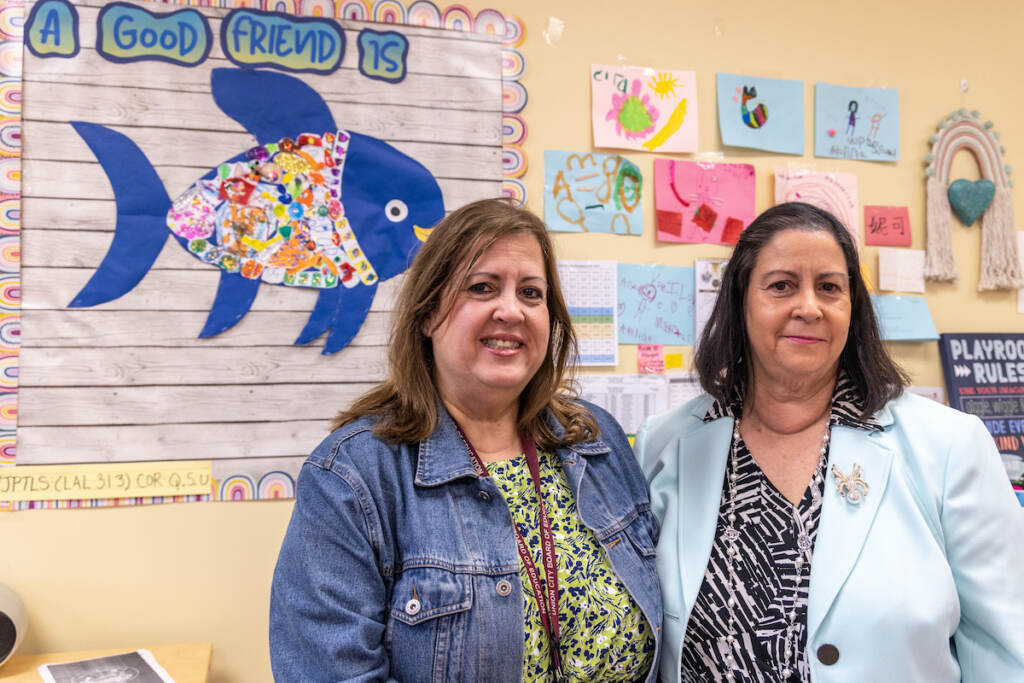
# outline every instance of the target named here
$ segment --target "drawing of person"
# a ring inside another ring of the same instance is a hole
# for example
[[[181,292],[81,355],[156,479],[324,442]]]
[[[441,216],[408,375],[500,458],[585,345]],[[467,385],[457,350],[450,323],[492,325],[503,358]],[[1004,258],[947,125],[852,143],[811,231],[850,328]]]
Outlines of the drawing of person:
[[[871,139],[875,138],[880,128],[880,123],[885,115],[881,113],[874,113],[871,118],[871,124],[867,138]]]
[[[851,100],[848,105],[849,115],[847,131],[847,136],[852,136],[855,131],[857,116],[856,116],[859,106],[857,101]]]

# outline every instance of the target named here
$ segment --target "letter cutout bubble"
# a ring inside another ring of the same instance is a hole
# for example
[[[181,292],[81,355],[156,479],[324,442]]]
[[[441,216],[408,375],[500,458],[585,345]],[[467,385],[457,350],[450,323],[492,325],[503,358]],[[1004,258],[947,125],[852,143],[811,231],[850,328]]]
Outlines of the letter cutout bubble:
[[[292,72],[305,72],[330,75],[340,67],[345,48],[345,35],[334,20],[298,17],[282,13],[245,9],[235,9],[230,12],[221,24],[221,45],[227,57],[236,65],[245,68],[269,67]]]
[[[26,23],[24,43],[31,53],[38,57],[45,58],[49,57],[68,58],[74,57],[79,52],[78,17],[75,7],[66,0],[42,0],[33,7]]]
[[[365,76],[372,79],[395,83],[402,81],[406,74],[406,59],[409,47],[408,40],[402,35],[393,31],[380,32],[369,29],[363,29],[358,36],[359,70]]]
[[[108,61],[122,63],[152,60],[193,67],[206,60],[212,47],[213,35],[206,18],[193,9],[185,9],[164,13],[154,13],[140,7],[123,3],[112,3],[101,8],[97,20],[96,50]]]

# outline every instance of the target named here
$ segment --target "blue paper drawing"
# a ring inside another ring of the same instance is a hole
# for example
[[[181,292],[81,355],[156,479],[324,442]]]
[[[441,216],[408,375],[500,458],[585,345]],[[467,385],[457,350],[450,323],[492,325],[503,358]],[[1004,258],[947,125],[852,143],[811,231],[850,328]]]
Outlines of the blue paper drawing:
[[[820,157],[880,161],[899,161],[899,120],[898,89],[852,87],[818,82],[815,87],[815,156]]]
[[[719,129],[724,145],[753,148],[782,153],[802,155],[804,150],[804,126],[803,81],[777,79],[718,72],[716,80]]]
[[[694,338],[694,269],[689,267],[619,263],[617,271],[618,285],[618,308],[619,344],[655,344],[692,345]]]
[[[327,333],[323,354],[331,354],[347,346],[364,322],[379,283],[404,271],[432,226],[444,216],[443,198],[435,178],[421,164],[377,139],[338,128],[326,103],[313,89],[293,76],[268,71],[219,68],[211,71],[212,91],[217,106],[256,137],[257,145],[215,167],[172,202],[144,152],[125,135],[100,125],[77,121],[70,122],[98,159],[114,190],[117,219],[113,240],[101,264],[69,306],[90,307],[119,298],[134,288],[150,270],[170,234],[192,255],[221,269],[218,289],[200,337],[214,336],[238,323],[250,309],[261,282],[320,290],[314,309],[295,343],[306,344]]]
[[[617,154],[585,153],[545,150],[545,221],[549,230],[569,232],[592,232],[640,235],[643,231],[643,214],[641,204],[643,181],[639,168],[627,159]]]
[[[927,301],[924,296],[908,296],[879,295],[870,297],[879,323],[882,339],[888,341],[930,341],[940,339],[931,316]]]

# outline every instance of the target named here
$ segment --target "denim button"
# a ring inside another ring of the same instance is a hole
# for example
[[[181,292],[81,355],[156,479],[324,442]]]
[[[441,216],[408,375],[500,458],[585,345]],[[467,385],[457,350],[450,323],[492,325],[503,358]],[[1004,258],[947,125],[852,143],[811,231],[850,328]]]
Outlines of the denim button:
[[[499,595],[503,597],[508,596],[511,592],[512,588],[511,583],[507,580],[503,579],[498,582],[496,586],[496,590]]]
[[[405,606],[405,610],[406,614],[410,616],[414,616],[420,612],[421,606],[420,601],[414,598],[408,601]]]
[[[481,490],[478,493],[478,497],[483,501],[487,502],[491,500],[491,495],[487,491]]]

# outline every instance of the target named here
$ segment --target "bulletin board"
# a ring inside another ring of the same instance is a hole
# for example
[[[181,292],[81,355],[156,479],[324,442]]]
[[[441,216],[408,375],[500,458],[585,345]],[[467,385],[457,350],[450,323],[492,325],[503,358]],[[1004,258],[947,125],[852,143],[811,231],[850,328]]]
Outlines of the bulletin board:
[[[160,3],[41,0],[0,8],[1,68],[0,175],[0,304],[0,465],[15,466],[125,463],[125,477],[140,462],[209,461],[209,493],[107,496],[112,480],[88,498],[8,502],[13,508],[82,507],[193,500],[243,500],[292,497],[297,471],[335,413],[385,376],[387,323],[409,242],[395,247],[353,227],[333,235],[342,266],[322,258],[304,271],[242,281],[246,264],[214,249],[198,218],[185,216],[208,194],[248,190],[234,173],[261,149],[259,164],[333,148],[333,163],[362,171],[355,144],[363,138],[377,156],[386,142],[401,168],[423,167],[449,210],[479,198],[506,195],[525,202],[525,125],[521,21],[491,9],[472,12],[458,5],[443,9],[428,2],[305,2],[191,4],[187,9]],[[354,223],[359,202],[395,207],[348,180],[334,195],[345,205],[345,186],[357,199],[339,210]],[[326,317],[323,293],[334,277],[345,309],[337,318]],[[328,320],[353,327],[354,338],[333,342]],[[165,231],[140,240],[129,229],[143,220]],[[265,247],[268,235],[246,234],[250,255]],[[275,132],[294,129],[295,154]],[[329,185],[331,167],[315,165]],[[343,277],[360,281],[341,292]],[[286,232],[284,244],[305,242]]]

